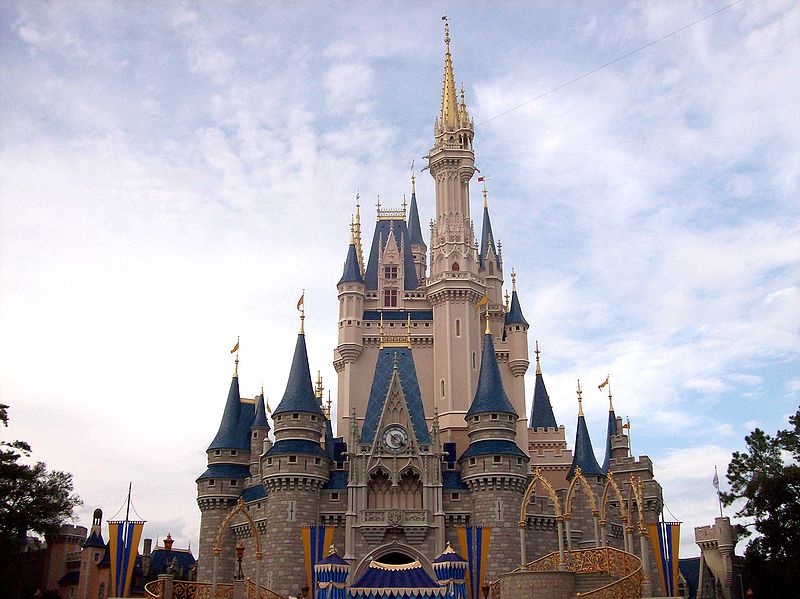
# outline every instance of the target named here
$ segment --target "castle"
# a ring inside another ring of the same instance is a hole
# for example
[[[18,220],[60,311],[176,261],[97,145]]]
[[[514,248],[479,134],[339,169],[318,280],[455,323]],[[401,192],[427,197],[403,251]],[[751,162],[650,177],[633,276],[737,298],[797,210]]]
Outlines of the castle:
[[[480,232],[473,227],[469,185],[475,173],[474,127],[462,89],[457,93],[446,23],[442,97],[426,168],[435,181],[435,216],[427,239],[423,236],[413,174],[410,203],[394,210],[379,206],[368,257],[362,250],[361,214],[357,208],[342,274],[336,285],[339,305],[338,342],[332,358],[337,375],[337,438],[333,434],[330,406],[324,407],[320,380],[313,386],[302,321],[284,394],[269,419],[263,396],[242,399],[235,370],[218,431],[207,450],[207,469],[196,481],[201,520],[198,580],[231,579],[237,566],[234,545],[244,545],[244,575],[255,577],[257,545],[264,554],[258,566],[262,584],[284,595],[294,594],[307,583],[301,527],[322,525],[333,528],[333,543],[349,566],[351,583],[374,561],[390,564],[418,563],[430,574],[433,560],[450,546],[459,547],[459,527],[483,526],[492,530],[484,579],[493,580],[524,562],[566,546],[572,548],[607,545],[641,555],[647,579],[657,578],[656,562],[641,530],[621,512],[622,498],[636,496],[641,522],[657,522],[663,498],[648,457],[631,457],[627,435],[610,402],[603,464],[597,462],[582,410],[578,412],[575,444],[569,450],[564,427],[556,422],[536,343],[532,412],[526,415],[525,375],[530,365],[529,325],[514,280],[493,233],[485,186]],[[553,491],[526,499],[526,491],[534,478]],[[227,516],[241,499],[252,524]],[[553,513],[553,496],[569,508],[565,514]],[[568,491],[579,478],[583,493]],[[617,494],[607,498],[610,479]],[[511,297],[503,285],[511,275]]]

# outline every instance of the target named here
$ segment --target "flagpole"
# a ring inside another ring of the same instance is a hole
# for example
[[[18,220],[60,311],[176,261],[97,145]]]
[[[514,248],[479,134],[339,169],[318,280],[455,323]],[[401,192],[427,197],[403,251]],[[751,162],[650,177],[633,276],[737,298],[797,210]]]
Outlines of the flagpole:
[[[719,481],[717,469],[717,465],[715,465],[715,477],[716,485],[715,485],[718,498],[719,505],[720,517],[723,517],[723,513],[721,496],[719,486]]]

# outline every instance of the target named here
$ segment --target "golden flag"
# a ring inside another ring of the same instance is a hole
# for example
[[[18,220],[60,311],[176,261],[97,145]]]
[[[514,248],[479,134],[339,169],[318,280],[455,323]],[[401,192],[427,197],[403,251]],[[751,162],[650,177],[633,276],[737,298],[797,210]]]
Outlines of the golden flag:
[[[265,403],[266,412],[270,414],[272,414],[272,412],[268,402],[268,399]]]
[[[297,302],[297,309],[298,311],[302,311],[304,304],[304,291]]]
[[[474,305],[476,312],[480,311],[481,306],[488,306],[489,302],[488,294],[485,294],[478,302],[474,304]]]
[[[239,341],[237,338],[237,341],[235,345],[231,350],[230,353],[232,353],[232,354],[238,351],[239,349]]]
[[[631,428],[631,424],[629,419],[625,424],[622,425],[622,428],[625,429],[629,429]]]
[[[609,384],[609,377],[607,374],[607,376],[603,383],[598,386],[598,389],[601,390],[606,386]]]

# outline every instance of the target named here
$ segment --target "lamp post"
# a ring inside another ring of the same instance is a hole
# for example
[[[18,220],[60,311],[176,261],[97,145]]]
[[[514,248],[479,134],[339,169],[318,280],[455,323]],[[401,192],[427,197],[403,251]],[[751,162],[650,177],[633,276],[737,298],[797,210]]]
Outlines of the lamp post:
[[[167,536],[164,540],[164,546],[166,553],[165,574],[170,574],[170,555],[174,540],[172,538],[169,532]]]
[[[242,569],[242,561],[245,550],[243,543],[240,540],[235,547],[236,555],[238,562],[238,571],[236,577],[237,580],[244,580],[244,575]]]

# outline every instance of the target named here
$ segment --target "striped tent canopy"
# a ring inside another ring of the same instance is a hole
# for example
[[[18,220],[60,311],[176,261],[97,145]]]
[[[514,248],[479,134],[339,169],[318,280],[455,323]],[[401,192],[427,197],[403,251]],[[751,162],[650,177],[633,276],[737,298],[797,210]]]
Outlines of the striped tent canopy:
[[[432,579],[422,566],[419,561],[399,565],[385,564],[373,560],[360,578],[350,586],[347,599],[425,599],[434,597],[441,598],[447,597],[447,589]]]
[[[334,546],[331,545],[328,555],[315,566],[317,590],[317,599],[346,599],[345,584],[349,570],[349,564],[338,555]]]
[[[433,560],[433,566],[435,574],[440,584],[446,587],[447,591],[445,595],[446,599],[467,599],[466,574],[468,564],[466,560],[453,550],[449,541],[443,553]]]

